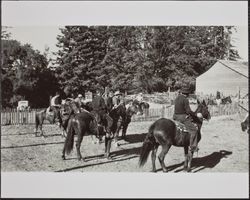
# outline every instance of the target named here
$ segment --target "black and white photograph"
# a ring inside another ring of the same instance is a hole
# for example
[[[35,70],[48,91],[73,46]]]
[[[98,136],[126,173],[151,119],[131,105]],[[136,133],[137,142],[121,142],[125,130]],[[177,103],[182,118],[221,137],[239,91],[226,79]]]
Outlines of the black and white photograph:
[[[190,177],[202,174],[232,174],[236,173],[249,174],[249,108],[248,25],[237,24],[178,23],[154,24],[142,23],[136,24],[112,23],[100,24],[93,22],[84,23],[89,19],[83,18],[83,23],[76,22],[52,24],[15,24],[2,22],[1,33],[1,174],[22,173],[82,174],[105,173],[105,177],[117,173],[131,176],[139,174],[163,176],[167,174],[189,176],[185,181],[193,180]],[[111,182],[107,179],[99,181],[93,191],[98,192],[98,186],[109,184],[111,194],[113,185],[120,183]],[[68,182],[72,187],[79,182]],[[168,180],[173,182],[175,177]]]

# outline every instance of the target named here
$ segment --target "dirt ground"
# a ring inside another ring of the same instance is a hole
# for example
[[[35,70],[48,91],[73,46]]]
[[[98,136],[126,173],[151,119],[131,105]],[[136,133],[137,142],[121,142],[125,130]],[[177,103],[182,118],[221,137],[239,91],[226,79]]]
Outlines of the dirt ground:
[[[142,169],[138,167],[138,158],[141,146],[148,128],[153,121],[146,122],[133,122],[129,125],[127,139],[119,142],[122,144],[118,147],[112,146],[112,160],[108,160],[103,157],[104,147],[104,143],[98,144],[94,144],[92,138],[89,136],[84,137],[81,147],[82,154],[85,158],[85,161],[78,161],[76,157],[75,145],[71,154],[67,156],[65,161],[61,157],[64,140],[60,135],[61,131],[56,125],[45,125],[44,130],[47,137],[35,137],[33,132],[34,126],[23,125],[17,126],[1,126],[1,168],[3,172],[12,171],[21,171],[68,172],[87,172],[149,172],[151,169],[151,157]],[[249,172],[249,135],[245,132],[241,132],[239,116],[234,114],[233,116],[226,116],[214,117],[208,122],[205,121],[202,128],[202,138],[199,144],[200,152],[194,155],[192,172]],[[172,147],[164,160],[170,172],[182,172],[184,156],[183,148],[179,147]],[[157,159],[156,165],[158,173],[163,173]],[[158,153],[162,150],[159,148]]]

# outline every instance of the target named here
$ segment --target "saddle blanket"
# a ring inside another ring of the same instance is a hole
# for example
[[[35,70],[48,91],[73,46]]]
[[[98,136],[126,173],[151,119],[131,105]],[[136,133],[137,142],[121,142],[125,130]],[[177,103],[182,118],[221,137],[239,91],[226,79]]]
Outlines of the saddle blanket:
[[[178,121],[173,120],[173,121],[175,124],[177,128],[177,131],[181,133],[188,133],[188,131],[185,125],[182,123]],[[193,123],[196,128],[198,129],[198,126],[197,125]]]

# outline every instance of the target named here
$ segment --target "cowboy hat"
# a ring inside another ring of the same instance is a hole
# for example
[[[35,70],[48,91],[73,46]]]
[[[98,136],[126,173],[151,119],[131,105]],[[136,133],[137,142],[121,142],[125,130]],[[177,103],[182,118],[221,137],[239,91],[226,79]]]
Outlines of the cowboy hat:
[[[189,94],[190,93],[190,89],[188,85],[184,85],[184,87],[183,85],[180,91],[181,93],[185,94]]]
[[[79,99],[80,98],[83,97],[82,94],[78,94]]]

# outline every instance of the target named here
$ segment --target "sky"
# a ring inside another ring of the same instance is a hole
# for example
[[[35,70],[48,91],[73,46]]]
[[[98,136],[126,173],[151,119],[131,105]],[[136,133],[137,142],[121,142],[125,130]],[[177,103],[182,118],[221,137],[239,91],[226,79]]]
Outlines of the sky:
[[[56,46],[57,42],[57,38],[56,40],[57,35],[61,33],[59,29],[61,27],[51,26],[21,26],[19,27],[14,27],[8,28],[8,30],[11,34],[11,38],[19,41],[23,44],[28,43],[32,45],[34,49],[38,49],[42,54],[47,46],[48,48],[49,46],[50,52],[49,56],[53,58],[52,52],[56,52],[58,49]],[[240,26],[236,27],[237,31],[232,34],[232,43],[238,51],[242,61],[248,61],[248,27],[246,26]]]

